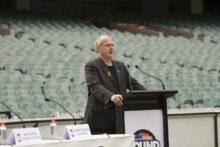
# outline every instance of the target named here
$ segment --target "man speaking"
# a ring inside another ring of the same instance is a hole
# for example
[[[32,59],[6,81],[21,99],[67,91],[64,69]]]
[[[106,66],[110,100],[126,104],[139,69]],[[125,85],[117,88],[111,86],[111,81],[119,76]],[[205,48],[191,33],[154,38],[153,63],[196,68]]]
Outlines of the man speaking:
[[[124,95],[126,94],[127,89],[131,90],[144,90],[145,88],[134,79],[130,75],[124,63],[114,60],[113,59],[114,49],[114,45],[112,40],[110,36],[106,35],[102,35],[97,38],[95,45],[96,45],[96,50],[98,58],[93,60],[89,62],[85,65],[85,75],[88,91],[88,99],[85,114],[84,122],[89,124],[90,128],[92,134],[99,134],[103,133],[114,134],[116,133],[116,107],[121,107],[123,104]]]

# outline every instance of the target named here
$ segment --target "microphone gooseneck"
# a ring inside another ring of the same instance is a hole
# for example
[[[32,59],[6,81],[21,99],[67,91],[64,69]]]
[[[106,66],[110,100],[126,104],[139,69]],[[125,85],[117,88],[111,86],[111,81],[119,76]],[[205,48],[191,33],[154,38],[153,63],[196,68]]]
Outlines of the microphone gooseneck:
[[[129,85],[132,92],[134,90],[132,86],[131,81],[130,69],[130,65],[128,63],[127,67],[129,70]]]
[[[12,110],[9,106],[2,102],[0,102],[0,103],[6,107],[16,116],[21,120],[23,128],[25,128],[25,124],[23,120],[16,112]]]
[[[149,74],[145,72],[140,68],[139,67],[138,65],[135,65],[135,69],[136,68],[144,74],[149,76],[155,79],[156,79],[161,82],[163,89],[164,91],[166,89],[164,84],[162,80],[156,77]]]
[[[53,102],[57,104],[64,110],[73,118],[74,122],[75,125],[76,123],[76,118],[72,115],[73,114],[68,111],[70,110],[68,110],[62,105],[58,102],[54,100],[52,100],[46,97],[45,90],[44,91],[44,86],[41,86],[42,93],[44,97],[44,99],[46,102],[50,102],[48,101]]]

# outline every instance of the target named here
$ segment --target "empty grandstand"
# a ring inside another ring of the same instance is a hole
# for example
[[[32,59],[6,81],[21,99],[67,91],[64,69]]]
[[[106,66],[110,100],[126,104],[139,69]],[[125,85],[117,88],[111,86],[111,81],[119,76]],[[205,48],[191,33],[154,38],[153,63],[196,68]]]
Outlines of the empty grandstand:
[[[220,77],[219,73],[220,69],[219,58],[220,58],[219,45],[220,37],[218,33],[220,26],[220,22],[212,21],[206,23],[206,21],[198,23],[196,20],[191,22],[185,21],[180,22],[173,20],[172,25],[180,26],[187,29],[194,28],[193,31],[198,35],[191,39],[188,39],[181,36],[176,37],[170,36],[166,37],[162,36],[157,37],[138,34],[133,34],[129,32],[121,32],[117,30],[111,30],[107,28],[99,28],[95,26],[90,22],[84,22],[79,20],[47,18],[15,17],[1,17],[1,20],[5,25],[10,24],[10,28],[16,31],[15,35],[7,35],[1,36],[1,70],[1,99],[19,111],[22,117],[45,117],[52,116],[54,111],[60,109],[52,105],[45,103],[41,93],[41,87],[45,81],[46,95],[52,99],[56,99],[73,112],[84,112],[86,100],[86,92],[84,74],[84,64],[96,56],[94,49],[94,41],[97,36],[101,34],[109,34],[115,39],[116,45],[117,58],[131,65],[132,74],[149,89],[161,89],[160,83],[154,79],[142,75],[139,71],[135,70],[134,66],[138,65],[146,71],[161,78],[164,82],[167,89],[177,89],[179,92],[175,98],[168,100],[168,108],[207,108],[220,106]],[[202,40],[198,36],[203,33],[206,39]],[[156,23],[162,26],[165,22],[161,21]],[[170,25],[168,21],[166,24]],[[49,109],[44,108],[49,107]]]
[[[171,15],[162,16],[163,13],[169,14],[170,12],[179,13],[183,12],[188,14],[189,8],[185,7],[191,2],[182,0],[178,2],[170,1],[168,4],[161,0],[157,1],[143,1],[143,5],[137,4],[133,7],[130,6],[135,2],[130,0],[128,4],[124,4],[122,0],[119,2],[112,2],[107,0],[103,2],[96,1],[85,4],[78,2],[71,4],[70,0],[54,2],[52,6],[49,0],[42,1],[32,0],[33,8],[31,4],[22,5],[22,0],[18,1],[18,9],[24,9],[24,13],[14,14],[0,12],[0,100],[9,106],[19,114],[22,118],[34,120],[40,118],[50,118],[54,116],[61,116],[66,115],[65,111],[55,104],[45,102],[41,87],[44,86],[47,97],[60,103],[73,114],[77,117],[83,117],[87,100],[87,91],[84,74],[84,67],[85,63],[96,57],[94,41],[100,34],[109,34],[114,40],[116,51],[116,58],[130,65],[130,71],[133,76],[149,90],[155,90],[162,89],[161,83],[156,80],[141,73],[135,68],[135,64],[148,73],[162,79],[167,89],[173,89],[178,90],[178,94],[174,97],[167,100],[168,113],[169,117],[170,146],[202,146],[213,145],[213,147],[219,146],[220,134],[220,117],[219,119],[220,108],[220,19],[218,15],[197,15],[193,16],[185,15]],[[214,6],[213,2],[204,0],[204,13],[210,13],[219,14],[218,5]],[[124,15],[125,12],[131,11],[140,8],[146,16],[142,15]],[[61,17],[42,16],[46,12],[58,9],[61,10],[53,12]],[[89,8],[93,4],[102,11],[106,12],[97,18],[98,12],[91,10],[95,7]],[[1,11],[3,5],[11,6],[9,1],[3,0],[0,4]],[[122,15],[106,15],[109,13],[116,13],[120,8],[123,10]],[[25,14],[27,10],[33,10],[35,14],[39,12],[42,15],[35,15]],[[190,11],[201,14],[200,5]],[[7,107],[1,106],[0,112],[8,112]],[[88,8],[88,11],[83,13],[80,8]],[[62,17],[66,15],[74,16],[78,14],[78,17]],[[74,6],[75,13],[71,13],[73,8],[70,6]],[[92,11],[91,17],[85,17]],[[16,116],[12,114],[12,118],[16,120]],[[208,135],[203,137],[203,132]],[[195,135],[201,137],[196,139]],[[181,5],[185,6],[181,9]],[[148,7],[145,11],[144,7]]]

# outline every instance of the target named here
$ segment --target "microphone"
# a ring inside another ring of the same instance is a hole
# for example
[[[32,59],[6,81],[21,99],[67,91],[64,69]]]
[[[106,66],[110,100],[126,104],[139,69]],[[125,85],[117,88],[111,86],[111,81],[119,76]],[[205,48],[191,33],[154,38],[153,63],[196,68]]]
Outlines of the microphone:
[[[164,90],[165,90],[165,86],[162,80],[149,74],[145,72],[141,69],[140,69],[138,65],[135,65],[135,69],[136,68],[144,74],[149,76],[155,79],[156,79],[161,82],[163,89]]]
[[[25,124],[22,118],[14,111],[7,105],[3,102],[0,101],[0,103],[9,109],[13,114],[19,118],[19,120],[21,120],[23,128],[25,128]]]
[[[44,91],[44,86],[41,86],[41,90],[44,97],[44,100],[47,102],[53,102],[57,104],[63,109],[72,117],[74,121],[74,125],[76,125],[76,119],[65,107],[58,102],[54,100],[52,100],[46,97],[45,90]],[[42,83],[45,84],[45,82]]]
[[[134,90],[131,83],[131,76],[129,72],[129,85],[131,89],[132,92]],[[130,65],[128,63],[127,67],[129,70],[130,72]]]

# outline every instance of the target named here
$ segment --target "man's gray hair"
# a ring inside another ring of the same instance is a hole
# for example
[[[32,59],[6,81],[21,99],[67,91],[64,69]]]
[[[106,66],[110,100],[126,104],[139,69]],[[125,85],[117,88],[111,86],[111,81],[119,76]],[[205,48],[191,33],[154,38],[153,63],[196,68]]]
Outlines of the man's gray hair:
[[[104,38],[109,37],[111,36],[105,35],[101,35],[96,39],[95,43],[96,49],[97,51],[97,47],[98,48],[102,45],[103,41]]]

